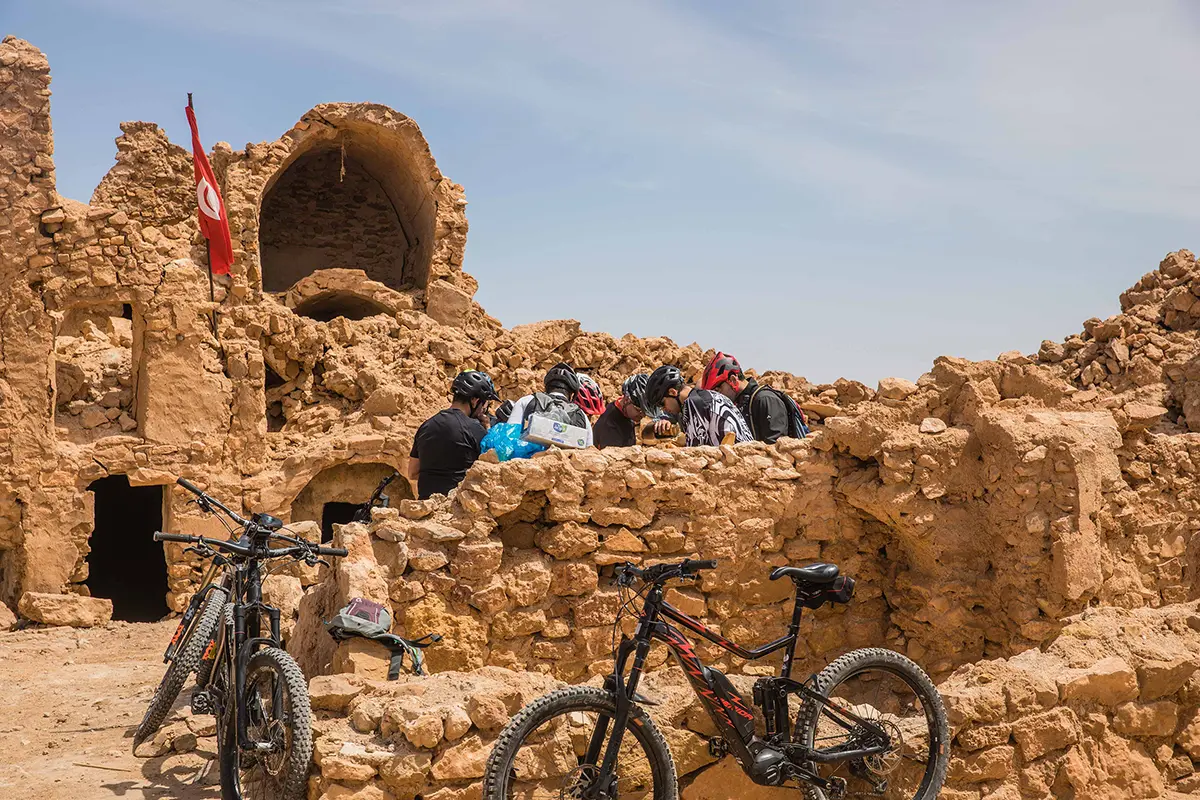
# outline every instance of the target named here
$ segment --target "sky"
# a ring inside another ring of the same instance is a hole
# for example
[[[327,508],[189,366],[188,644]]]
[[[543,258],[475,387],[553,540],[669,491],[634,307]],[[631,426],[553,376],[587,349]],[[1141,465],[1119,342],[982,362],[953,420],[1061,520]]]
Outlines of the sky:
[[[371,101],[390,106],[418,121],[443,173],[466,188],[470,229],[464,267],[481,282],[476,299],[507,326],[551,318],[576,318],[586,329],[672,338],[734,353],[748,369],[785,369],[821,383],[843,376],[873,385],[886,375],[917,379],[940,354],[982,359],[1074,334],[1086,318],[1117,313],[1118,295],[1174,249],[1200,247],[1200,111],[1194,88],[1200,69],[1200,5],[1164,0],[1011,0],[1001,3],[762,0],[607,0],[601,3],[570,0],[210,0],[198,4],[156,0],[0,0],[0,32],[28,39],[50,57],[58,187],[63,195],[86,201],[112,163],[121,120],[154,121],[186,148],[185,93],[193,91],[204,144],[272,141],[318,102]]]

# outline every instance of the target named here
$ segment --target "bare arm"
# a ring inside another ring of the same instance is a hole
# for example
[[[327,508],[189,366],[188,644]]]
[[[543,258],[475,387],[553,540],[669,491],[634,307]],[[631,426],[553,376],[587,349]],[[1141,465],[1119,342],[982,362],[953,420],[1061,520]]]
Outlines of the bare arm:
[[[415,483],[418,480],[420,472],[420,459],[416,457],[410,457],[407,466],[407,477]]]

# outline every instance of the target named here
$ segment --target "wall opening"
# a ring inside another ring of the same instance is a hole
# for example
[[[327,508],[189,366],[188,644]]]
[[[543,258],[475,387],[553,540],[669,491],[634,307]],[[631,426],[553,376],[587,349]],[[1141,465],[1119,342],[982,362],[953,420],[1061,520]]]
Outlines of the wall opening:
[[[358,320],[381,314],[392,316],[393,312],[388,307],[369,298],[347,291],[327,291],[311,297],[296,305],[293,310],[296,314],[320,321],[330,321],[338,317],[344,317],[351,320]]]
[[[88,576],[85,583],[91,595],[113,600],[113,619],[134,622],[157,621],[167,615],[168,574],[163,545],[153,541],[152,534],[161,529],[163,516],[163,486],[131,486],[124,474],[98,479],[87,488],[94,494],[94,528],[89,540],[90,551],[87,557]]]
[[[345,524],[351,521],[360,504],[334,501],[325,503],[322,510],[321,527],[321,543],[331,542],[333,537],[333,525],[338,524]]]
[[[54,405],[56,426],[65,429],[70,441],[85,442],[115,434],[135,432],[137,427],[135,405],[135,323],[131,304],[114,303],[110,305],[76,306],[65,311],[55,336]]]
[[[330,467],[317,474],[299,494],[292,503],[290,517],[292,521],[311,520],[321,523],[323,537],[332,536],[332,525],[347,523],[356,506],[369,500],[379,483],[395,469],[391,465],[382,463],[364,463],[360,464],[341,464]],[[402,499],[413,499],[413,495],[408,481],[403,477],[399,477],[386,489],[391,505],[395,506]]]
[[[265,368],[265,392],[267,424],[267,432],[278,432],[282,430],[286,422],[282,399],[286,382],[268,363]]]
[[[263,291],[282,292],[313,271],[332,268],[362,269],[370,278],[398,290],[414,288],[422,271],[415,262],[426,248],[419,247],[422,240],[431,237],[432,231],[418,231],[417,219],[426,216],[413,200],[427,192],[413,189],[414,178],[403,162],[378,151],[382,144],[360,144],[357,139],[343,138],[336,142],[324,142],[310,148],[288,165],[263,195],[259,224]]]

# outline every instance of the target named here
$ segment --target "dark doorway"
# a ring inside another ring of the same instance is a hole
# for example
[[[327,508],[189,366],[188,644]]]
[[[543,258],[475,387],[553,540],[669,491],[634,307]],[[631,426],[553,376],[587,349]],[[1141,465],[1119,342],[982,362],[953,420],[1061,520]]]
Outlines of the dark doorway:
[[[361,504],[342,502],[326,502],[323,507],[321,525],[322,533],[321,542],[326,543],[332,541],[333,533],[333,525],[338,524],[345,524],[351,522],[354,514]]]
[[[95,496],[95,526],[89,541],[87,586],[93,596],[113,600],[113,620],[137,622],[157,621],[167,615],[166,594],[168,590],[167,567],[162,545],[153,541],[152,534],[162,526],[163,491],[161,486],[130,486],[126,476],[118,475],[99,479],[87,487]]]

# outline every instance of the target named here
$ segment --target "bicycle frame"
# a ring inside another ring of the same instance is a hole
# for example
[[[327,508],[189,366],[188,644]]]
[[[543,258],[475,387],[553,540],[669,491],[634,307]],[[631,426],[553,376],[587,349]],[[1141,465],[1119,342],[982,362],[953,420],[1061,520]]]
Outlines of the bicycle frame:
[[[664,600],[664,586],[658,582],[649,589],[634,637],[623,637],[606,688],[614,692],[617,710],[612,722],[613,735],[606,746],[600,768],[585,797],[599,798],[608,788],[632,704],[645,699],[636,693],[652,641],[661,641],[671,649],[730,751],[752,781],[766,785],[778,785],[791,776],[824,788],[830,784],[814,772],[807,762],[826,763],[861,758],[886,751],[890,743],[886,732],[872,722],[829,702],[824,696],[790,677],[803,607],[800,587],[787,634],[755,649],[742,648]],[[775,702],[763,703],[767,737],[754,734],[753,713],[736,692],[722,697],[711,684],[712,671],[702,663],[689,640],[666,620],[672,621],[742,659],[755,660],[784,649],[784,658],[779,677],[759,680],[771,682]],[[790,718],[787,700],[788,694],[798,694],[825,707],[833,721],[848,730],[861,728],[880,740],[878,746],[825,753],[788,741]],[[610,720],[601,717],[591,739],[584,763],[597,764]],[[633,660],[627,680],[623,678],[631,655]]]
[[[257,558],[253,557],[234,565],[231,597],[232,619],[224,623],[217,645],[214,668],[214,682],[216,677],[215,669],[223,664],[228,678],[232,677],[232,686],[225,686],[226,693],[232,691],[232,697],[228,696],[219,700],[223,705],[230,702],[237,704],[237,746],[241,749],[254,749],[248,733],[247,707],[240,702],[246,685],[247,667],[250,658],[260,647],[281,647],[279,609],[265,604],[262,599],[260,570]],[[269,618],[270,636],[261,636],[261,622],[263,613]]]

